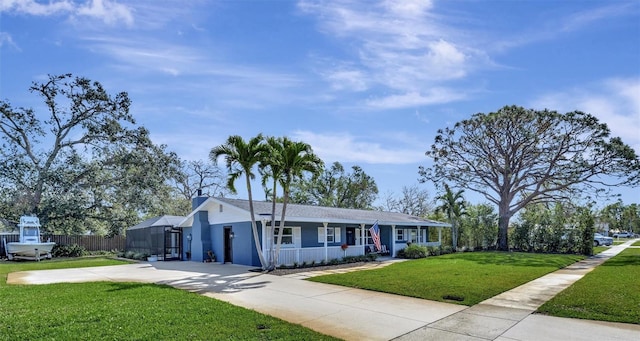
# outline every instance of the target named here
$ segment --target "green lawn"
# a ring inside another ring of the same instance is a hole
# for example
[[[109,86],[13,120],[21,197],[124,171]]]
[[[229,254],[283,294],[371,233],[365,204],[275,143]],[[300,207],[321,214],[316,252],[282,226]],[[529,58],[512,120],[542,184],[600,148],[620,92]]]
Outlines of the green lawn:
[[[610,247],[602,246],[596,246],[598,247],[593,247],[593,255],[598,254],[609,249],[610,249]]]
[[[618,255],[610,259],[589,273],[580,280],[540,307],[538,312],[555,316],[640,324],[640,249],[633,249],[627,248]]]
[[[469,305],[473,305],[553,271],[571,264],[585,257],[577,255],[560,255],[498,252],[468,252],[401,262],[380,269],[314,277],[309,280],[427,299]]]
[[[634,246],[640,246],[640,241],[638,241],[633,244],[631,245]]]
[[[334,338],[317,333],[301,326],[210,298],[167,286],[149,284],[100,282],[73,284],[27,285],[6,285],[7,272],[38,269],[63,268],[117,264],[122,262],[101,258],[74,261],[12,262],[0,261],[0,340],[205,340],[334,340]]]

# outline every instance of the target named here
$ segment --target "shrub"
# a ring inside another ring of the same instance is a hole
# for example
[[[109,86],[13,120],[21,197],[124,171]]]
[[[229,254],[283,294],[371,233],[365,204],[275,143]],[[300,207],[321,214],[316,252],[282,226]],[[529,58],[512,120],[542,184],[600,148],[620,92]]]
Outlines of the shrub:
[[[400,253],[403,255],[403,258],[412,259],[416,259],[423,258],[427,257],[428,253],[427,247],[415,244],[411,244],[406,247],[406,248],[401,250],[402,252],[398,252],[398,257],[400,257]]]
[[[55,257],[81,257],[87,254],[86,249],[82,246],[76,244],[68,245],[64,245],[56,244],[52,250],[52,255]]]
[[[450,246],[441,246],[440,249],[440,254],[442,255],[449,254],[454,252],[453,248]]]
[[[428,248],[427,246],[428,255],[431,256],[436,256],[440,255],[440,247],[429,246]]]

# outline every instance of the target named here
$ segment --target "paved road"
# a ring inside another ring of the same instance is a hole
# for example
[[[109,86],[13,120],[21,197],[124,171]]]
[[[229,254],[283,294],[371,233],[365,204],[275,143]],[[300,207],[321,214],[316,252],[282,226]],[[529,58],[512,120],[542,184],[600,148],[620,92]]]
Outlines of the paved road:
[[[77,269],[31,271],[9,274],[7,284],[39,284],[65,282],[107,281],[133,281],[166,284],[205,295],[297,323],[320,332],[348,340],[529,340],[640,340],[640,325],[602,322],[561,318],[532,314],[540,305],[560,291],[570,285],[596,266],[629,246],[630,242],[614,247],[604,253],[533,281],[471,307],[424,300],[300,280],[318,273],[287,276],[277,276],[252,272],[245,266],[187,262],[159,262]]]

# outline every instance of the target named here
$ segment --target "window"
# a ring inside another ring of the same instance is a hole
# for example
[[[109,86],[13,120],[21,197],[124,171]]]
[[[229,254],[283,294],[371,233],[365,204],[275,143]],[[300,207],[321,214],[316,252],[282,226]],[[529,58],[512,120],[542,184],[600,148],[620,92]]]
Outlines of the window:
[[[410,242],[415,243],[419,242],[418,241],[417,234],[417,230],[413,229],[411,229],[410,232]]]
[[[293,228],[289,227],[284,227],[283,230],[282,241],[281,245],[293,245],[294,243],[293,232]],[[278,243],[277,242],[278,235],[280,227],[276,227],[274,231],[274,244]]]
[[[327,243],[340,243],[341,241],[341,228],[339,227],[328,227],[326,228],[327,234]],[[324,227],[318,227],[318,243],[324,243],[324,239],[325,237],[324,233],[325,229]]]
[[[405,239],[404,235],[404,231],[403,229],[400,229],[396,230],[396,241],[404,241]]]
[[[282,241],[281,248],[298,248],[302,247],[301,232],[301,227],[297,226],[291,227],[284,227],[282,231],[283,233],[282,237]],[[268,248],[269,240],[271,234],[270,225],[265,232],[267,237],[264,241],[263,247],[265,251]],[[280,227],[275,227],[272,234],[273,238],[273,244],[275,245],[277,242],[277,237]]]

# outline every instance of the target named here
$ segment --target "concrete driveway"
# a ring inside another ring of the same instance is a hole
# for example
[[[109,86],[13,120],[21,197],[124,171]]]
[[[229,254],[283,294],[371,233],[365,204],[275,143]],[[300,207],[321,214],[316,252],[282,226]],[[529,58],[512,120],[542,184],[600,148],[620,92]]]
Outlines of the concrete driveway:
[[[318,283],[249,271],[251,267],[210,263],[180,262],[155,262],[124,265],[84,268],[17,272],[9,274],[7,284],[27,284],[72,283],[96,281],[140,282],[164,284],[195,292],[305,326],[311,329],[347,340],[390,340],[467,308],[463,306]]]

